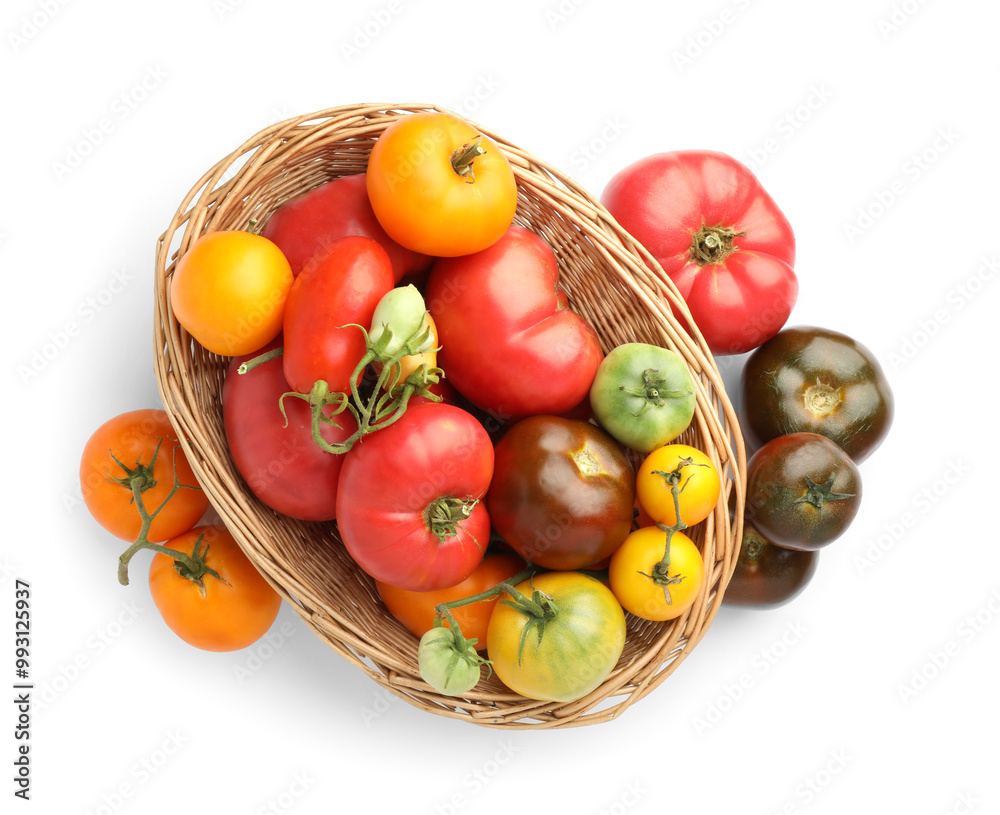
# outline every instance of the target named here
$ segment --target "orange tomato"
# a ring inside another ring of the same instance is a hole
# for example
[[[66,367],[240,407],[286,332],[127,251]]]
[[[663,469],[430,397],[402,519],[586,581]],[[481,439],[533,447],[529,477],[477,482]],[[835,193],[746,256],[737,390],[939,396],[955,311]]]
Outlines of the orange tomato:
[[[368,162],[366,181],[370,201],[378,221],[391,238],[408,249],[436,257],[450,257],[475,253],[495,243],[511,225],[517,204],[517,188],[513,171],[506,157],[493,140],[479,132],[464,120],[444,113],[426,112],[402,116],[383,131],[373,147]]]
[[[160,553],[155,554],[150,567],[149,584],[152,598],[166,625],[184,641],[200,649],[212,651],[232,651],[248,647],[265,634],[274,622],[280,608],[281,598],[242,551],[229,531],[224,526],[211,525],[197,527],[168,542],[167,546],[191,556],[197,545],[207,567],[219,575],[206,574],[196,581],[182,575],[173,557]]]
[[[684,523],[691,526],[702,521],[712,513],[718,501],[721,488],[721,482],[719,472],[705,453],[689,445],[671,444],[656,449],[645,458],[638,471],[636,481],[636,491],[639,504],[653,521],[670,526],[676,524],[676,514],[669,475],[680,467],[678,486],[680,515]]]
[[[153,409],[140,409],[121,414],[105,422],[94,432],[85,445],[80,464],[80,482],[85,505],[98,523],[116,537],[132,542],[138,537],[143,522],[135,503],[131,481],[136,478],[144,508],[151,514],[162,505],[173,488],[175,476],[182,485],[152,521],[147,537],[150,542],[161,542],[187,531],[201,519],[209,505],[207,497],[199,487],[165,411]]]
[[[463,581],[455,586],[440,590],[421,592],[399,589],[382,582],[376,581],[378,592],[391,614],[419,638],[434,626],[435,608],[438,604],[473,596],[490,589],[502,581],[514,576],[524,568],[525,562],[515,555],[502,553],[491,553],[486,555],[473,573]],[[486,648],[486,634],[490,617],[498,598],[494,598],[455,608],[451,611],[465,638],[477,640],[476,648],[481,650]]]
[[[225,356],[237,356],[254,352],[275,338],[282,329],[285,302],[293,280],[290,264],[276,244],[259,235],[237,230],[209,232],[196,240],[178,262],[171,278],[170,295],[173,312],[179,323],[207,350]]]

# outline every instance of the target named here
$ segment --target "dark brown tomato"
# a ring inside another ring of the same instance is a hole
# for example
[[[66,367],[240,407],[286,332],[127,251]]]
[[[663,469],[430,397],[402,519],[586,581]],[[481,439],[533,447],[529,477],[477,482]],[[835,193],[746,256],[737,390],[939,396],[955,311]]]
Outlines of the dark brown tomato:
[[[595,424],[556,416],[531,416],[512,425],[495,445],[495,464],[493,480],[485,500],[494,529],[521,557],[545,568],[564,570],[586,567],[608,557],[629,535],[635,500],[635,475],[621,445]]]
[[[787,549],[774,545],[749,524],[745,524],[740,552],[734,572],[723,598],[724,605],[763,608],[774,608],[784,605],[799,595],[814,576],[819,558],[818,551],[799,551]]]
[[[827,437],[812,433],[795,433],[781,436],[768,442],[753,455],[747,465],[747,490],[745,517],[760,533],[779,546],[800,550],[814,550],[824,547],[840,536],[852,522],[860,506],[862,487],[859,468],[842,449]]]
[[[741,378],[741,428],[749,444],[753,449],[778,436],[799,432],[812,432],[826,436],[841,446],[857,464],[868,457],[883,441],[892,423],[894,404],[891,388],[878,361],[867,348],[846,335],[830,330],[812,327],[795,327],[781,331],[754,351],[746,361]]]

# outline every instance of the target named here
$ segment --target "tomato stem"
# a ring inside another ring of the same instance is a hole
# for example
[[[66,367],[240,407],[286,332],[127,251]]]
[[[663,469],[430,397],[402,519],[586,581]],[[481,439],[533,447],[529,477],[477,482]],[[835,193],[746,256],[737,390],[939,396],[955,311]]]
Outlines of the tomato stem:
[[[237,370],[237,374],[245,374],[259,365],[283,355],[283,347],[277,347],[261,354],[246,361],[239,366]]]
[[[640,417],[654,407],[664,407],[667,403],[666,399],[675,399],[689,395],[690,391],[676,391],[664,390],[668,380],[663,377],[657,377],[658,369],[647,368],[642,373],[642,383],[640,387],[634,388],[628,388],[623,385],[619,386],[619,390],[629,395],[634,396],[643,400],[643,404],[639,412],[632,412],[632,416]]]
[[[733,228],[719,225],[710,227],[703,224],[699,231],[693,234],[691,248],[691,259],[700,266],[716,264],[722,264],[737,248],[734,242],[735,238],[745,236],[747,232],[738,232]]]
[[[131,477],[127,486],[132,490],[134,502],[142,522],[136,541],[119,557],[118,578],[121,585],[129,585],[128,566],[131,559],[139,550],[147,549],[170,556],[191,575],[198,575],[197,582],[203,574],[210,573],[217,577],[216,573],[205,566],[203,557],[199,560],[179,551],[148,541],[148,535],[153,521],[180,488],[201,490],[200,486],[184,485],[179,482],[176,467],[177,446],[173,448],[174,471],[174,483],[170,491],[157,508],[151,512],[146,509],[141,493],[150,486],[146,481],[152,471],[163,439],[155,449],[149,465],[141,471],[136,471]]]
[[[450,159],[454,171],[468,183],[475,183],[473,164],[475,159],[487,152],[481,145],[482,136],[478,135],[475,139],[452,152]]]
[[[672,471],[653,471],[653,473],[661,476],[670,489],[674,505],[675,515],[675,524],[669,526],[661,523],[656,523],[656,527],[665,533],[664,555],[652,568],[651,573],[638,572],[649,578],[662,587],[667,605],[672,605],[672,598],[668,587],[679,583],[683,580],[683,576],[669,575],[671,542],[675,533],[688,527],[681,517],[680,508],[680,493],[688,482],[681,483],[683,469],[688,466],[706,466],[695,462],[689,457],[680,458],[678,465]]]

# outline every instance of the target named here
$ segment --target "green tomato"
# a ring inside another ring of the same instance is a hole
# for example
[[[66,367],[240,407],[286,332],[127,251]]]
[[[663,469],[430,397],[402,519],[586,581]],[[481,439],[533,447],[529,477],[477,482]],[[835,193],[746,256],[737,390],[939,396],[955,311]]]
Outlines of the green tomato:
[[[694,382],[686,363],[672,350],[645,343],[625,343],[614,348],[600,364],[590,391],[590,404],[597,422],[619,442],[635,450],[647,453],[674,440],[689,426],[693,418],[696,401]]]
[[[453,631],[448,627],[437,626],[430,629],[421,637],[418,648],[418,668],[421,678],[441,694],[452,696],[460,696],[472,689],[479,682],[482,659],[475,650],[473,641],[467,641],[466,649],[459,649],[456,644]]]
[[[621,606],[607,585],[590,576],[576,571],[554,571],[539,574],[515,587],[517,591],[543,607],[545,614],[541,619],[513,605],[509,595],[504,594],[491,615],[487,635],[487,649],[495,674],[506,686],[522,696],[536,700],[566,702],[582,698],[600,686],[614,668],[624,648],[626,632],[626,620]]]

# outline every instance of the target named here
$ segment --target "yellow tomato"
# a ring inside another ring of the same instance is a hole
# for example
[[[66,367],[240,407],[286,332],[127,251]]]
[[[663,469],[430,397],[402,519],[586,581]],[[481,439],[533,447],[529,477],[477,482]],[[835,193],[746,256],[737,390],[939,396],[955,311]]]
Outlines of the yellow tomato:
[[[677,484],[681,520],[690,527],[711,515],[719,499],[721,484],[719,472],[705,453],[689,445],[671,444],[657,449],[650,453],[643,462],[637,474],[636,492],[639,503],[654,522],[671,526],[677,523],[674,501],[671,488],[673,483]]]
[[[680,616],[694,604],[704,580],[704,566],[701,553],[691,539],[679,531],[671,536],[668,566],[663,574],[657,574],[657,565],[664,559],[667,533],[655,526],[648,526],[632,532],[614,554],[609,567],[609,578],[612,591],[625,610],[643,619],[658,621],[670,620]]]
[[[251,353],[263,347],[281,332],[285,303],[294,278],[288,260],[274,243],[261,236],[237,230],[207,233],[196,240],[178,262],[170,283],[171,304],[177,321],[207,350],[225,356],[237,356]]]

